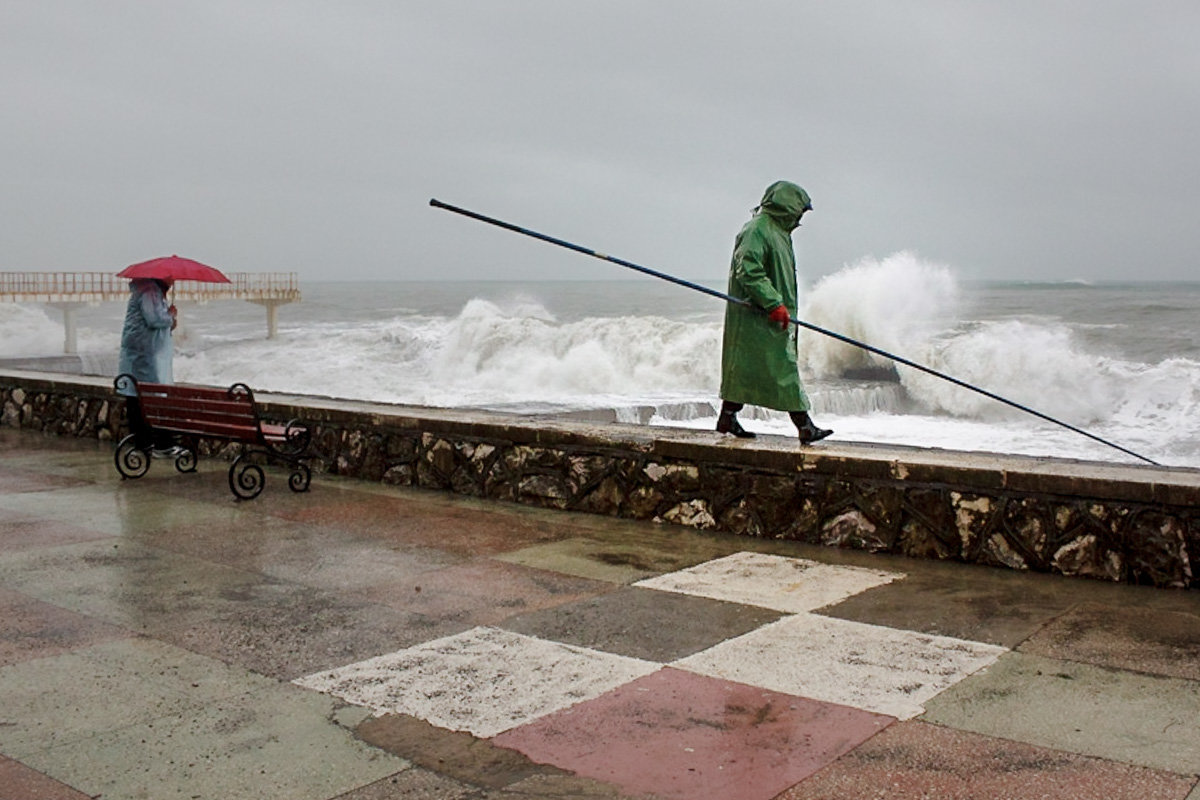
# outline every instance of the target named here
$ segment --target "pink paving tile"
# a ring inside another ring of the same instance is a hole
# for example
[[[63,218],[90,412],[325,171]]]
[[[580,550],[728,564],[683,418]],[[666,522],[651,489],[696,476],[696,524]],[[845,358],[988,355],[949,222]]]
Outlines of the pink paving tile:
[[[518,750],[532,759],[620,786],[624,791],[685,800],[767,800],[837,759],[893,722],[894,718],[666,668],[598,697],[494,737],[494,744]]]
[[[10,521],[0,518],[0,551],[22,549],[32,547],[75,543],[110,537],[111,533],[78,526],[66,521],[43,519],[23,519]]]
[[[0,800],[89,800],[90,795],[80,792],[14,760],[0,756]]]
[[[468,556],[492,555],[569,537],[573,532],[566,526],[532,518],[515,518],[511,515],[464,507],[423,505],[411,499],[359,493],[353,502],[333,502],[284,508],[272,512],[275,516],[411,545],[434,548]]]
[[[890,800],[977,800],[997,798],[1012,800],[1180,800],[1187,796],[1195,777],[1169,773],[916,722],[904,722],[894,725],[780,796],[779,800],[833,800],[886,797]]]
[[[411,579],[399,580],[359,592],[365,599],[418,613],[434,619],[460,619],[474,625],[494,625],[514,615],[558,606],[610,592],[616,587],[612,584],[484,558],[440,569],[430,569]]]
[[[23,595],[0,588],[0,666],[17,663],[21,661],[47,657],[100,642],[132,635],[127,630]]]
[[[7,494],[48,491],[58,489],[84,485],[89,482],[69,477],[44,474],[21,470],[11,470],[0,468],[0,493]]]

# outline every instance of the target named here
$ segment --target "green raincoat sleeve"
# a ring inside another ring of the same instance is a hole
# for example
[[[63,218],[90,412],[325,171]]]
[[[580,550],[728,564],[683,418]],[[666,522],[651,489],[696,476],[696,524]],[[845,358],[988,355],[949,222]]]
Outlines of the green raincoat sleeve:
[[[765,407],[783,411],[807,411],[811,407],[798,373],[795,327],[783,332],[762,313],[783,304],[791,317],[797,313],[797,290],[794,255],[790,235],[802,211],[810,206],[807,195],[799,187],[781,182],[770,187],[758,212],[737,236],[731,263],[728,293],[736,298],[748,300],[755,308],[731,304],[726,307],[722,355],[722,377],[720,395],[723,400]]]

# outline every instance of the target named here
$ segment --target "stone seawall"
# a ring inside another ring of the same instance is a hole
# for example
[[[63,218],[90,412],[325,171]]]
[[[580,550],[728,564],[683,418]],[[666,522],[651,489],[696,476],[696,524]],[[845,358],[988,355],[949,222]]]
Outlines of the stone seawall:
[[[1194,564],[1200,549],[1200,470],[1034,458],[829,441],[802,449],[792,438],[764,437],[748,442],[708,432],[614,424],[591,424],[537,416],[410,407],[264,393],[256,396],[267,417],[280,421],[303,419],[314,429],[315,471],[533,505],[692,526],[740,535],[792,539],[815,544],[1176,588],[1200,588]],[[0,425],[38,430],[51,434],[115,440],[124,430],[124,404],[105,379],[13,371],[0,372]],[[231,448],[203,442],[204,454],[229,456]]]

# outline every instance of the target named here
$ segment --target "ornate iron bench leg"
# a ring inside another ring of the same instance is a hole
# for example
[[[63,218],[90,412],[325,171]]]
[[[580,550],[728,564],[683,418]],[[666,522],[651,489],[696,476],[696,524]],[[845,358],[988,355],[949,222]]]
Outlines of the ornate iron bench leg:
[[[312,456],[306,455],[309,440],[307,428],[294,427],[295,423],[289,423],[290,436],[281,444],[269,443],[266,455],[269,463],[286,464],[291,471],[288,481],[289,488],[296,493],[308,491],[311,481],[311,468],[304,462]]]
[[[288,480],[289,488],[294,492],[304,492],[308,491],[311,481],[311,468],[298,459],[290,463],[292,470]]]
[[[150,450],[143,450],[137,446],[135,434],[129,434],[120,441],[114,453],[114,460],[116,467],[123,478],[135,479],[144,476],[149,469],[151,458]]]
[[[247,450],[240,454],[232,463],[228,475],[229,487],[236,497],[247,500],[256,498],[262,491],[265,483],[264,470],[257,464],[251,463],[249,459],[262,451],[253,451]]]
[[[196,471],[198,462],[198,441],[193,437],[186,437],[181,440],[180,446],[181,450],[176,456],[174,462],[175,468],[182,473],[190,473]]]

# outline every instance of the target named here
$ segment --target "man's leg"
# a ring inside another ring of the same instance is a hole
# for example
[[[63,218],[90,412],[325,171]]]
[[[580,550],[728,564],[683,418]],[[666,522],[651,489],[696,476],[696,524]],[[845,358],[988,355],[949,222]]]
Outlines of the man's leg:
[[[809,443],[821,440],[827,437],[834,432],[830,429],[826,429],[818,428],[812,421],[807,411],[794,411],[789,413],[791,419],[798,429],[799,437],[801,443]]]
[[[743,408],[744,404],[724,400],[716,426],[717,432],[729,433],[741,438],[755,438],[755,434],[742,428],[735,414]]]
[[[152,430],[145,421],[141,410],[140,399],[136,396],[127,396],[126,401],[127,416],[130,432],[134,434],[137,448],[143,450],[150,450],[155,444]]]

